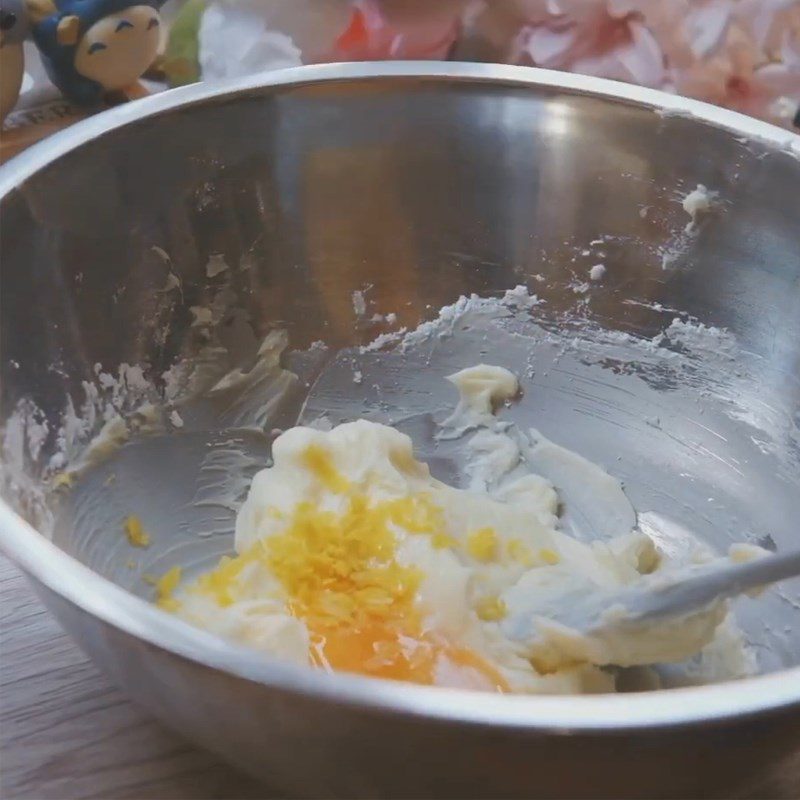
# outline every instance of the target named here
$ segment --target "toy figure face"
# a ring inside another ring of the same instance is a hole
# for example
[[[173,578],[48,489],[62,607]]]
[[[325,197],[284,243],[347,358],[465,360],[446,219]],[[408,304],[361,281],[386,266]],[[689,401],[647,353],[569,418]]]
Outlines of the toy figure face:
[[[75,54],[75,69],[82,75],[95,81],[109,91],[125,89],[135,83],[150,66],[157,55],[160,39],[160,16],[158,10],[146,5],[136,5],[103,18],[86,31],[78,43]]]
[[[28,32],[27,13],[22,0],[0,0],[0,47],[10,44],[21,43],[25,38]]]

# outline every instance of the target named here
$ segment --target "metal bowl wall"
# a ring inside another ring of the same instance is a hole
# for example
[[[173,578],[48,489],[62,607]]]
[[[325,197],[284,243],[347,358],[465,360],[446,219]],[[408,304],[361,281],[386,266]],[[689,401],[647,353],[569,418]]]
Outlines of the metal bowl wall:
[[[624,374],[626,400],[587,381],[564,387],[556,374],[540,376],[542,424],[565,432],[566,444],[601,463],[618,453],[635,506],[659,504],[659,488],[687,473],[698,482],[688,495],[663,491],[663,504],[721,548],[745,531],[783,548],[798,544],[800,511],[800,210],[800,148],[797,137],[735,114],[633,87],[547,72],[484,65],[398,64],[331,66],[292,70],[224,87],[196,86],[102,114],[38,146],[0,170],[2,265],[0,269],[2,420],[29,399],[56,429],[68,397],[78,397],[98,363],[111,372],[121,363],[146,365],[148,375],[159,376],[196,344],[191,307],[208,302],[221,280],[206,269],[215,254],[234,266],[224,278],[238,312],[225,321],[234,332],[242,318],[257,338],[280,324],[297,350],[321,339],[332,349],[364,344],[370,333],[353,325],[352,292],[369,284],[371,300],[411,328],[463,294],[491,295],[522,283],[537,287],[553,314],[576,311],[575,279],[601,254],[608,271],[604,287],[578,312],[601,327],[653,338],[664,328],[663,309],[674,309],[734,334],[742,354],[733,384],[754,418],[718,429],[680,409],[669,385],[641,387]],[[40,521],[28,497],[41,473],[31,461],[26,481],[7,474],[0,512],[0,544],[30,575],[46,603],[98,664],[167,724],[277,787],[312,796],[720,796],[776,770],[800,743],[800,636],[770,639],[763,676],[729,684],[609,697],[492,697],[294,670],[191,629],[142,601],[107,539],[87,548],[78,523],[61,518],[49,542],[33,528]],[[679,200],[700,183],[717,191],[721,203],[690,237],[681,238],[688,219]],[[794,627],[796,583],[750,614],[750,626]],[[165,449],[147,463],[153,476],[143,502],[166,503],[158,487],[181,483]],[[670,410],[649,439],[629,419],[651,418],[654,398]],[[174,301],[163,303],[164,253],[182,286]],[[754,446],[751,427],[768,416],[773,448]],[[713,508],[702,507],[708,485],[716,488]],[[698,378],[697,394],[715,390]],[[42,459],[58,444],[48,436]]]

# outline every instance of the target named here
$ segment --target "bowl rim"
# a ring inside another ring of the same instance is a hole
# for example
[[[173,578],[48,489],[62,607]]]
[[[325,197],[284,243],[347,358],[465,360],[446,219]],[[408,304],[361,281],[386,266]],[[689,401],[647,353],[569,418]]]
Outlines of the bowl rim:
[[[466,724],[552,733],[624,732],[715,723],[800,706],[800,667],[732,682],[638,694],[573,696],[501,695],[413,685],[287,665],[248,648],[226,642],[167,613],[100,576],[49,541],[0,499],[0,548],[31,577],[74,606],[129,635],[203,666],[281,690],[345,706]],[[0,200],[21,187],[26,180],[62,156],[95,139],[133,123],[196,104],[237,95],[316,83],[364,80],[403,79],[526,86],[538,90],[556,90],[639,106],[661,115],[681,115],[737,133],[800,158],[800,135],[733,111],[654,90],[603,79],[526,67],[476,63],[438,62],[361,62],[297,67],[211,84],[196,84],[155,95],[90,117],[24,151],[0,167]]]

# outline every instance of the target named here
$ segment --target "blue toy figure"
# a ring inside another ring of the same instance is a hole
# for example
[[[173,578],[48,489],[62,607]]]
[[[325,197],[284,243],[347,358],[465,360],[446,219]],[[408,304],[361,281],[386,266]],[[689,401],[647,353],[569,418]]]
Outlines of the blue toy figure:
[[[139,79],[152,64],[158,54],[161,21],[159,11],[165,0],[26,0],[32,27],[32,35],[51,80],[72,101],[85,105],[100,104],[107,93],[135,90]]]

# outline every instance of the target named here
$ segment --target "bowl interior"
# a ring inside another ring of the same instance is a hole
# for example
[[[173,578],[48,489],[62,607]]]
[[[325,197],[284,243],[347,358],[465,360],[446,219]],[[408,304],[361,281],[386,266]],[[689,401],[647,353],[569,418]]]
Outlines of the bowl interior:
[[[641,524],[667,548],[680,548],[685,527],[722,552],[735,540],[783,550],[800,545],[800,269],[799,160],[779,146],[695,118],[660,114],[644,105],[532,83],[398,76],[304,82],[233,92],[146,116],[75,147],[29,175],[2,199],[0,290],[2,417],[4,423],[3,498],[70,554],[139,596],[153,595],[147,579],[175,564],[198,570],[232,548],[233,520],[254,472],[267,463],[274,430],[324,418],[333,423],[363,415],[393,423],[418,438],[425,456],[425,414],[453,403],[442,376],[479,361],[505,365],[521,376],[525,395],[508,416],[602,465],[621,479]],[[800,663],[800,582],[795,579],[735,608],[763,672]],[[407,350],[398,347],[400,329],[414,330],[463,296],[497,297],[521,284],[543,303],[510,311],[500,322],[461,317],[451,336],[434,336]],[[692,222],[681,201],[700,184],[713,193],[713,209]],[[128,515],[137,515],[152,538],[147,549],[132,548],[122,529]],[[591,508],[580,508],[565,524],[592,528]],[[77,463],[82,471],[74,486],[58,476]],[[589,269],[603,263],[603,281],[589,281]],[[124,437],[112,424],[118,414],[127,422]]]

